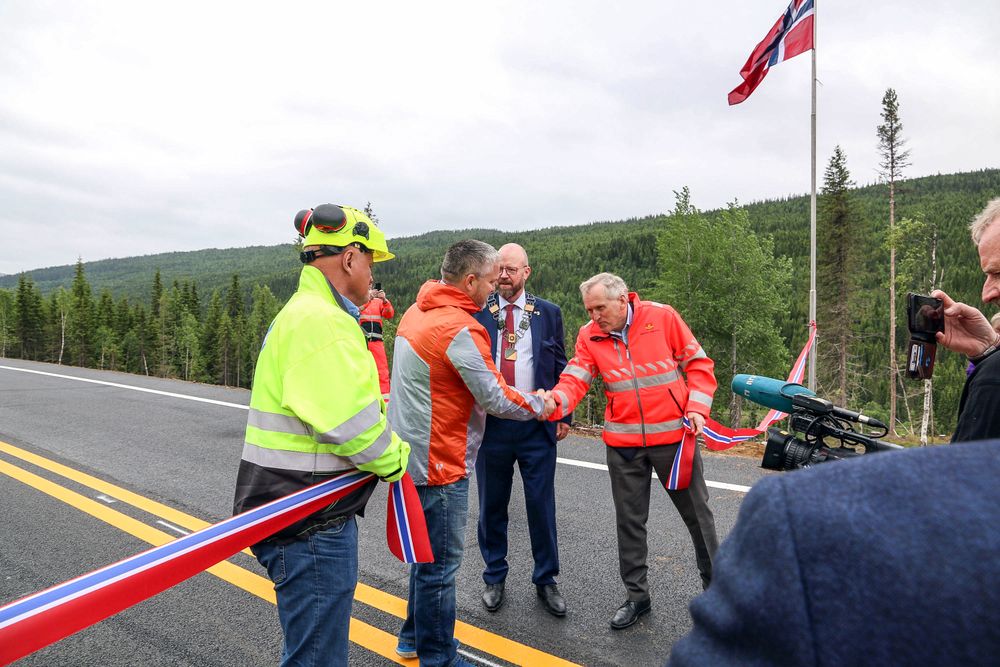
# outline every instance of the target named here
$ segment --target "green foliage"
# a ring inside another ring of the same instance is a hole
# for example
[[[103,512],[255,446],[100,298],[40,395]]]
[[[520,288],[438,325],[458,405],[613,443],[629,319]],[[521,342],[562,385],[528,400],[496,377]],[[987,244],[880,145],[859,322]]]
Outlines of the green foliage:
[[[15,316],[15,297],[14,293],[8,290],[0,289],[0,358],[6,358],[13,345],[16,340]]]
[[[846,156],[840,146],[836,146],[825,172],[817,219],[817,337],[819,388],[838,404],[845,405],[857,392],[853,390],[859,383],[855,369],[849,362],[851,349],[857,338],[852,315],[861,305],[856,289],[859,276],[856,270],[859,246],[856,242],[857,224],[849,188],[853,185],[846,163]]]
[[[894,182],[901,177],[903,169],[909,165],[909,150],[904,150],[905,140],[902,135],[903,126],[899,114],[898,98],[895,90],[889,87],[884,95],[882,102],[883,107],[881,114],[883,122],[877,128],[877,134],[879,141],[879,151],[881,158],[879,175],[887,182]]]
[[[691,205],[688,188],[676,194],[677,202],[673,212],[663,223],[657,243],[660,273],[654,293],[658,299],[671,304],[677,309],[710,357],[716,362],[715,374],[721,388],[717,395],[717,412],[728,403],[730,424],[740,424],[744,405],[734,394],[726,390],[735,374],[747,372],[780,376],[788,375],[789,355],[776,322],[787,309],[787,290],[791,275],[791,264],[787,259],[775,257],[772,239],[754,234],[746,210],[733,204],[714,218],[704,215]],[[755,406],[748,406],[757,417],[763,414]]]
[[[716,414],[721,415],[731,394],[726,390],[731,373],[752,371],[782,377],[807,336],[809,269],[809,200],[804,195],[699,213],[684,189],[670,214],[524,232],[475,229],[433,232],[389,241],[398,259],[374,265],[375,279],[382,282],[398,313],[383,329],[390,359],[396,324],[425,280],[438,279],[441,257],[451,242],[476,237],[497,246],[510,241],[524,245],[533,269],[528,289],[563,308],[570,357],[579,327],[587,321],[578,290],[579,283],[604,269],[618,274],[644,298],[665,301],[677,308],[716,363],[720,382]],[[86,359],[88,364],[130,372],[249,386],[260,344],[275,313],[296,288],[300,268],[293,243],[279,246],[173,253],[56,267],[0,278],[0,354],[59,363],[65,340],[64,364]],[[933,277],[926,254],[928,233],[937,235],[937,285],[966,303],[979,303],[982,280],[977,253],[968,236],[968,222],[1000,189],[1000,169],[898,181],[895,185],[898,217],[918,221],[923,227],[900,220],[895,241],[900,257],[899,290],[925,291]],[[855,337],[849,344],[850,381],[847,403],[876,416],[887,414],[888,245],[886,184],[847,189],[850,257],[853,294],[846,319]],[[952,430],[964,376],[964,359],[941,350],[935,372],[934,409],[940,433]],[[604,402],[598,386],[576,413],[599,421]],[[838,220],[841,203],[825,193],[821,202],[822,216]],[[837,272],[833,261],[819,269],[820,287]],[[835,245],[821,238],[819,260]],[[905,308],[899,307],[898,324],[905,334]],[[820,334],[837,329],[820,318]],[[821,288],[818,304],[825,305],[829,288]],[[821,378],[829,376],[828,363],[821,358]],[[829,226],[845,232],[844,222]],[[91,320],[86,332],[78,326]]]
[[[26,359],[38,359],[43,350],[43,322],[42,299],[31,278],[23,273],[18,276],[18,285],[15,300],[15,331],[19,344],[19,357]]]

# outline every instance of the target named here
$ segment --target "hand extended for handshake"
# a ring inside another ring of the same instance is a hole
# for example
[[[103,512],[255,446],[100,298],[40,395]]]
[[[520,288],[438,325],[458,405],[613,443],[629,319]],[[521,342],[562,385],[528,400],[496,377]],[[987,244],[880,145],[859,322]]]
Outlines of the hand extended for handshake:
[[[551,391],[548,391],[539,389],[533,393],[542,397],[544,401],[544,408],[542,413],[537,416],[538,421],[546,421],[555,410],[557,406],[556,402]]]

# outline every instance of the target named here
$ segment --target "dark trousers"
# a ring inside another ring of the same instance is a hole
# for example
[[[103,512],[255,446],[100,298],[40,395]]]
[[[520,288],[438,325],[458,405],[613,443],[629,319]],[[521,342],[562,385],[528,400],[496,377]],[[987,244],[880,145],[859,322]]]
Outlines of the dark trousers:
[[[505,580],[508,570],[508,507],[511,494],[514,464],[517,463],[523,483],[528,526],[534,564],[532,580],[536,585],[554,584],[559,571],[556,529],[554,481],[556,462],[556,447],[545,431],[545,426],[536,422],[519,422],[490,418],[475,466],[480,510],[478,528],[478,540],[485,566],[483,580],[491,585]]]
[[[651,470],[655,470],[660,480],[667,480],[678,446],[668,445],[633,449],[637,454],[629,461],[613,447],[607,447],[607,459],[616,514],[620,573],[627,590],[629,599],[637,601],[649,598],[647,555],[648,551],[646,522],[648,518],[651,481]],[[690,532],[695,550],[697,565],[706,586],[712,576],[712,560],[718,546],[713,514],[708,506],[709,494],[705,483],[700,452],[695,450],[691,483],[687,489],[667,492]]]

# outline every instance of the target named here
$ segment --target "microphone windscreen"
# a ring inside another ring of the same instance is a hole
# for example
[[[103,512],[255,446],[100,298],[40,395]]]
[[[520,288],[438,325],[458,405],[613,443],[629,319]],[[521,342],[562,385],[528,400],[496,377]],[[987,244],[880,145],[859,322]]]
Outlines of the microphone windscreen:
[[[813,392],[803,385],[762,376],[743,374],[738,374],[732,379],[731,388],[734,393],[758,404],[787,413],[793,412],[792,397],[798,394],[805,394],[811,396],[816,396]]]

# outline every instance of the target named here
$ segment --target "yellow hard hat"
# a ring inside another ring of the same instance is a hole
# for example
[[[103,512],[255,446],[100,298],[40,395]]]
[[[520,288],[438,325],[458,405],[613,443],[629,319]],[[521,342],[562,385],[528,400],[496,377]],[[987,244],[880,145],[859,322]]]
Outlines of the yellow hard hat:
[[[384,234],[364,212],[351,207],[332,204],[323,204],[311,209],[300,211],[295,217],[294,224],[296,229],[304,239],[303,246],[327,246],[344,247],[354,243],[359,244],[372,253],[374,262],[386,261],[394,258],[393,254],[389,252]]]

